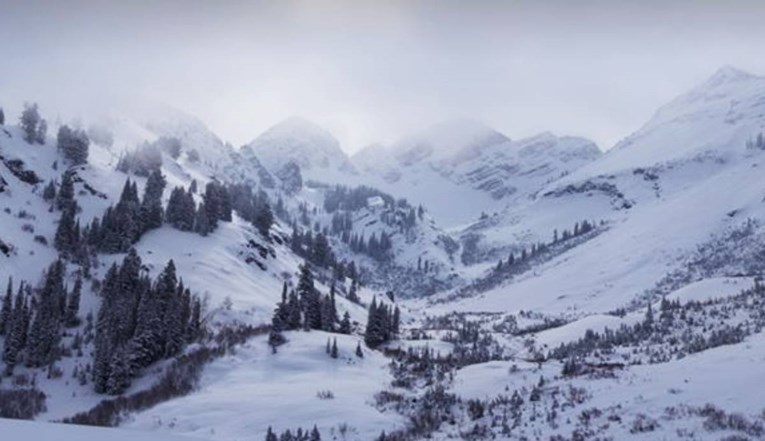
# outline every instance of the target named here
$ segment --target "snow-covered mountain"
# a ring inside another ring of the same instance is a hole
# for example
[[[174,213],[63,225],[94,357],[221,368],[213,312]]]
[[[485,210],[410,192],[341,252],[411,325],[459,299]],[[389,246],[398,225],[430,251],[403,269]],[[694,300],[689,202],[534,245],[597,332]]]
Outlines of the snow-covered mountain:
[[[426,204],[441,223],[452,226],[475,220],[481,212],[494,211],[509,204],[526,199],[546,184],[598,158],[601,151],[589,140],[572,137],[558,137],[547,132],[530,138],[513,141],[501,133],[472,120],[454,120],[437,125],[418,134],[405,138],[388,148],[378,145],[367,147],[356,154],[352,159],[359,169],[373,176],[370,182],[393,193],[402,195],[417,203]]]
[[[345,182],[349,176],[354,176],[357,172],[340,146],[339,142],[327,131],[311,122],[299,117],[292,117],[275,125],[241,148],[241,154],[246,158],[258,158],[267,168],[277,174],[281,173],[284,168],[293,164],[298,166],[303,176],[308,179],[332,183]]]
[[[224,142],[199,119],[167,104],[135,99],[127,101],[120,101],[107,106],[84,117],[88,122],[88,131],[94,143],[100,144],[118,157],[125,152],[138,148],[141,144],[154,142],[161,138],[172,138],[180,141],[180,155],[177,161],[185,168],[202,170],[206,173],[220,175],[232,180],[257,184],[269,188],[275,187],[276,183],[272,174],[260,162],[257,157],[250,155],[245,158],[229,144]]]
[[[510,391],[536,387],[537,392],[522,397],[550,410],[567,388],[581,388],[581,402],[592,408],[578,413],[582,425],[576,428],[567,423],[555,423],[556,413],[515,406],[516,423],[502,433],[520,437],[542,433],[555,439],[595,439],[600,435],[621,439],[677,439],[683,434],[710,440],[726,436],[756,439],[762,437],[763,418],[747,408],[757,401],[747,388],[762,376],[749,367],[764,360],[754,352],[763,342],[759,326],[763,293],[757,281],[765,270],[759,257],[765,244],[762,166],[765,160],[765,93],[765,78],[724,67],[708,80],[662,107],[648,123],[597,159],[544,186],[528,200],[515,203],[463,230],[463,250],[472,253],[471,261],[489,260],[476,265],[476,283],[414,303],[438,317],[458,312],[486,322],[486,329],[517,329],[517,335],[532,336],[524,343],[527,360],[547,359],[537,365],[498,361],[462,368],[454,387],[464,397],[503,396],[489,391],[504,387]],[[730,418],[746,422],[740,431],[719,420]],[[706,318],[709,313],[722,318],[713,325]],[[594,226],[582,233],[583,220]],[[552,368],[549,357],[564,363]]]
[[[384,293],[392,288],[392,278],[414,280],[421,284],[431,278],[445,279],[453,269],[447,245],[455,245],[425,213],[387,196],[381,205],[375,197],[350,212],[353,232],[365,249],[352,249],[338,236],[329,235],[330,253],[344,264],[353,261],[369,287],[351,282],[350,275],[336,276],[328,261],[318,265],[313,241],[303,241],[298,252],[290,240],[294,220],[299,221],[300,207],[310,210],[311,220],[300,231],[314,234],[332,226],[332,215],[324,210],[327,187],[299,187],[295,193],[264,182],[261,171],[245,163],[197,121],[172,112],[155,121],[135,119],[125,110],[111,113],[86,133],[103,135],[92,137],[86,163],[74,166],[56,146],[57,125],[51,125],[42,141],[27,142],[22,128],[9,124],[0,128],[0,278],[11,283],[13,297],[21,281],[33,288],[22,295],[28,308],[42,297],[39,285],[46,269],[60,256],[58,236],[66,206],[47,196],[48,188],[60,194],[65,175],[72,177],[77,231],[89,236],[80,226],[92,227],[95,218],[106,219],[107,211],[132,204],[123,200],[126,179],[134,182],[139,199],[146,199],[147,178],[134,169],[117,170],[118,163],[130,153],[156,146],[158,165],[166,183],[160,202],[168,210],[176,187],[188,192],[199,216],[204,202],[213,203],[208,184],[248,185],[258,201],[267,196],[280,218],[265,237],[247,217],[247,201],[228,200],[234,210],[231,221],[218,221],[218,227],[204,235],[180,229],[168,220],[140,235],[133,245],[141,262],[141,273],[156,279],[172,259],[177,276],[201,301],[206,328],[218,336],[193,343],[182,353],[192,358],[163,359],[135,373],[135,380],[120,394],[124,397],[138,397],[156,393],[183,363],[217,345],[230,332],[258,332],[259,327],[270,322],[284,283],[295,288],[302,263],[309,262],[315,269],[315,287],[323,296],[336,291],[337,321],[347,312],[351,334],[285,332],[288,346],[277,358],[263,339],[256,350],[237,362],[222,360],[219,368],[232,374],[267,356],[275,365],[260,372],[268,377],[273,370],[293,373],[267,382],[274,389],[257,388],[263,399],[287,384],[303,383],[310,399],[317,399],[315,369],[335,372],[337,363],[345,363],[342,386],[350,393],[334,398],[332,412],[320,418],[309,405],[300,418],[328,433],[350,416],[366,421],[360,426],[348,428],[356,436],[371,438],[384,428],[404,424],[403,416],[381,414],[367,399],[390,381],[385,356],[362,347],[366,312],[375,295],[379,305],[392,303]],[[0,416],[36,415],[38,420],[61,420],[90,409],[111,397],[94,392],[92,371],[97,320],[104,296],[100,287],[112,264],[125,260],[125,252],[103,252],[98,247],[87,250],[87,276],[79,303],[78,324],[61,330],[62,356],[51,369],[56,373],[44,378],[44,369],[24,363],[28,349],[20,350],[21,363],[13,368],[15,386],[0,385],[1,401],[42,399],[26,408],[0,406]],[[291,399],[272,406],[274,414],[269,418],[258,406],[243,407],[244,414],[260,415],[249,430],[259,438],[265,435],[266,422],[281,431],[298,428]],[[196,415],[197,423],[168,425],[206,438],[215,432],[238,438],[243,432],[213,413],[200,430],[198,412],[183,410],[183,416]],[[81,258],[64,257],[62,281],[65,298],[72,298],[72,287],[85,271]],[[385,259],[370,256],[370,238],[389,237],[391,246]],[[329,337],[337,340],[340,361],[325,355],[323,345]],[[156,430],[164,424],[148,413],[135,426]],[[224,388],[241,386],[235,382],[216,385],[214,394],[225,402],[233,396]],[[384,259],[388,281],[380,284],[374,278]],[[167,148],[163,138],[179,139],[180,153]],[[138,210],[130,218],[121,217],[120,224],[142,223]],[[420,220],[404,231],[401,227],[411,212]],[[402,282],[392,292],[411,295]],[[36,376],[29,396],[5,395],[25,392]],[[7,348],[8,337],[0,335],[0,347]],[[28,309],[33,324],[40,313]],[[218,374],[199,379],[206,385]],[[419,257],[426,269],[417,274]],[[212,400],[203,398],[205,414]],[[341,383],[333,381],[326,386],[333,389]],[[192,400],[191,408],[203,410]],[[188,156],[195,149],[200,157]],[[292,357],[304,360],[295,364]]]
[[[237,152],[193,117],[162,107],[114,110],[83,122],[91,141],[86,162],[74,166],[65,149],[56,149],[57,122],[37,141],[15,124],[0,125],[0,282],[12,278],[10,297],[0,290],[1,369],[14,375],[0,383],[0,416],[122,426],[158,440],[183,435],[212,440],[308,440],[535,439],[543,440],[630,439],[755,440],[765,436],[759,383],[763,382],[765,238],[765,79],[727,67],[660,109],[650,121],[604,154],[587,139],[542,134],[517,141],[474,121],[451,121],[387,146],[371,145],[349,160],[331,134],[303,120],[291,119],[271,129]],[[156,315],[157,330],[120,340],[132,327],[112,328],[107,306],[139,321]],[[0,430],[21,437],[48,439],[56,428],[0,421]],[[45,364],[37,363],[19,335],[38,343],[51,331],[57,339]],[[133,433],[68,427],[59,436],[125,439]],[[102,244],[114,228],[125,234],[141,265],[125,252]],[[84,280],[75,319],[40,328],[40,324],[69,313],[78,278]],[[12,333],[4,327],[6,298],[22,301],[10,311],[28,321],[13,319]],[[96,392],[95,382],[106,371],[112,396]],[[200,321],[194,322],[190,304],[176,299],[199,299]],[[148,222],[158,203],[168,216],[153,225]],[[144,362],[156,348],[144,342],[163,341],[161,355]],[[167,185],[151,199],[159,170]],[[177,213],[191,204],[191,219]],[[169,268],[190,292],[178,288]],[[50,264],[62,258],[61,274]]]
[[[762,131],[765,105],[765,82],[762,78],[731,67],[723,67],[708,79],[660,108],[652,118],[641,128],[621,141],[598,163],[580,170],[580,174],[606,174],[629,168],[633,168],[709,155],[723,156],[740,152],[740,148]]]
[[[759,172],[763,159],[763,149],[757,146],[757,136],[765,130],[765,79],[725,67],[700,85],[661,108],[650,121],[600,158],[547,185],[527,201],[510,206],[502,212],[482,220],[463,231],[463,238],[482,244],[476,247],[492,260],[535,243],[552,241],[555,230],[562,231],[583,220],[606,222],[601,235],[550,262],[545,277],[532,277],[499,290],[496,296],[505,300],[496,307],[503,309],[511,291],[520,296],[529,291],[550,293],[551,298],[534,297],[532,304],[522,302],[527,307],[533,307],[538,300],[557,305],[556,309],[580,308],[582,299],[602,311],[618,307],[651,289],[668,273],[684,265],[702,244],[718,239],[746,226],[747,222],[765,219],[762,193],[765,183]],[[728,262],[724,268],[715,268],[714,273],[720,275],[739,273],[735,262]],[[562,280],[577,280],[576,284],[560,291]],[[561,294],[571,302],[560,301]],[[749,245],[756,249],[758,241]]]

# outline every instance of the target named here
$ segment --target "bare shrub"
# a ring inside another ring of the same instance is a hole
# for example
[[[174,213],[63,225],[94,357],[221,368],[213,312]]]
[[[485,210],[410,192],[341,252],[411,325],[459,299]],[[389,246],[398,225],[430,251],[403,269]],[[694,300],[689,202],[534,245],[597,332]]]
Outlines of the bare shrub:
[[[33,419],[37,414],[46,410],[45,401],[47,396],[41,391],[33,387],[28,389],[0,390],[0,418],[23,419]]]

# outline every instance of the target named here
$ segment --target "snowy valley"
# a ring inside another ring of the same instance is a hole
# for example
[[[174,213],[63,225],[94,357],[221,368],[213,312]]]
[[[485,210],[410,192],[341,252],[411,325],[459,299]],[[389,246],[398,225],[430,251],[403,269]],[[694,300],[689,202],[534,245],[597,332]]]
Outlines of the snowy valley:
[[[659,109],[645,125],[605,152],[585,138],[548,133],[516,139],[474,120],[449,120],[387,145],[371,144],[350,157],[328,130],[296,116],[278,124],[239,148],[224,142],[199,119],[172,108],[148,103],[122,105],[70,122],[46,113],[44,101],[0,120],[0,429],[30,439],[181,440],[239,441],[482,439],[547,440],[765,440],[765,403],[760,385],[765,381],[765,173],[765,79],[728,66]]]

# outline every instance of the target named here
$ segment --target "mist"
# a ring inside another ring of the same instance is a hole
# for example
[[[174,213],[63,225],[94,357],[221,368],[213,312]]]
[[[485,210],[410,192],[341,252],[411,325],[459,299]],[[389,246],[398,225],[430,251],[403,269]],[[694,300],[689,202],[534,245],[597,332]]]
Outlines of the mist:
[[[605,150],[645,122],[659,106],[706,78],[720,67],[729,64],[756,74],[764,73],[765,5],[754,1],[724,2],[703,1],[581,2],[498,2],[218,1],[161,1],[120,2],[2,2],[0,23],[0,105],[14,119],[25,101],[38,101],[43,112],[67,119],[112,100],[133,96],[163,102],[197,116],[224,139],[240,146],[284,118],[297,114],[323,126],[337,136],[346,151],[353,152],[372,142],[387,142],[446,119],[467,117],[480,120],[516,139],[543,131],[589,137]]]

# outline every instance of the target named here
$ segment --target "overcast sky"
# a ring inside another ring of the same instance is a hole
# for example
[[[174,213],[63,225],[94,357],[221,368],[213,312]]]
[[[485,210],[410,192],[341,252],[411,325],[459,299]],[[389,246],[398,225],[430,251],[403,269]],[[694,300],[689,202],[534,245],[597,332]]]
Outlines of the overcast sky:
[[[605,150],[645,122],[661,104],[698,83],[724,65],[733,65],[757,74],[765,74],[765,1],[525,1],[521,2],[439,1],[194,1],[59,1],[51,2],[0,0],[0,103],[13,118],[24,100],[39,100],[42,109],[62,109],[90,99],[124,93],[157,99],[198,116],[223,138],[239,146],[285,117],[298,114],[332,130],[349,153],[373,141],[387,142],[441,120],[460,117],[476,118],[516,139],[542,131],[591,137]]]

